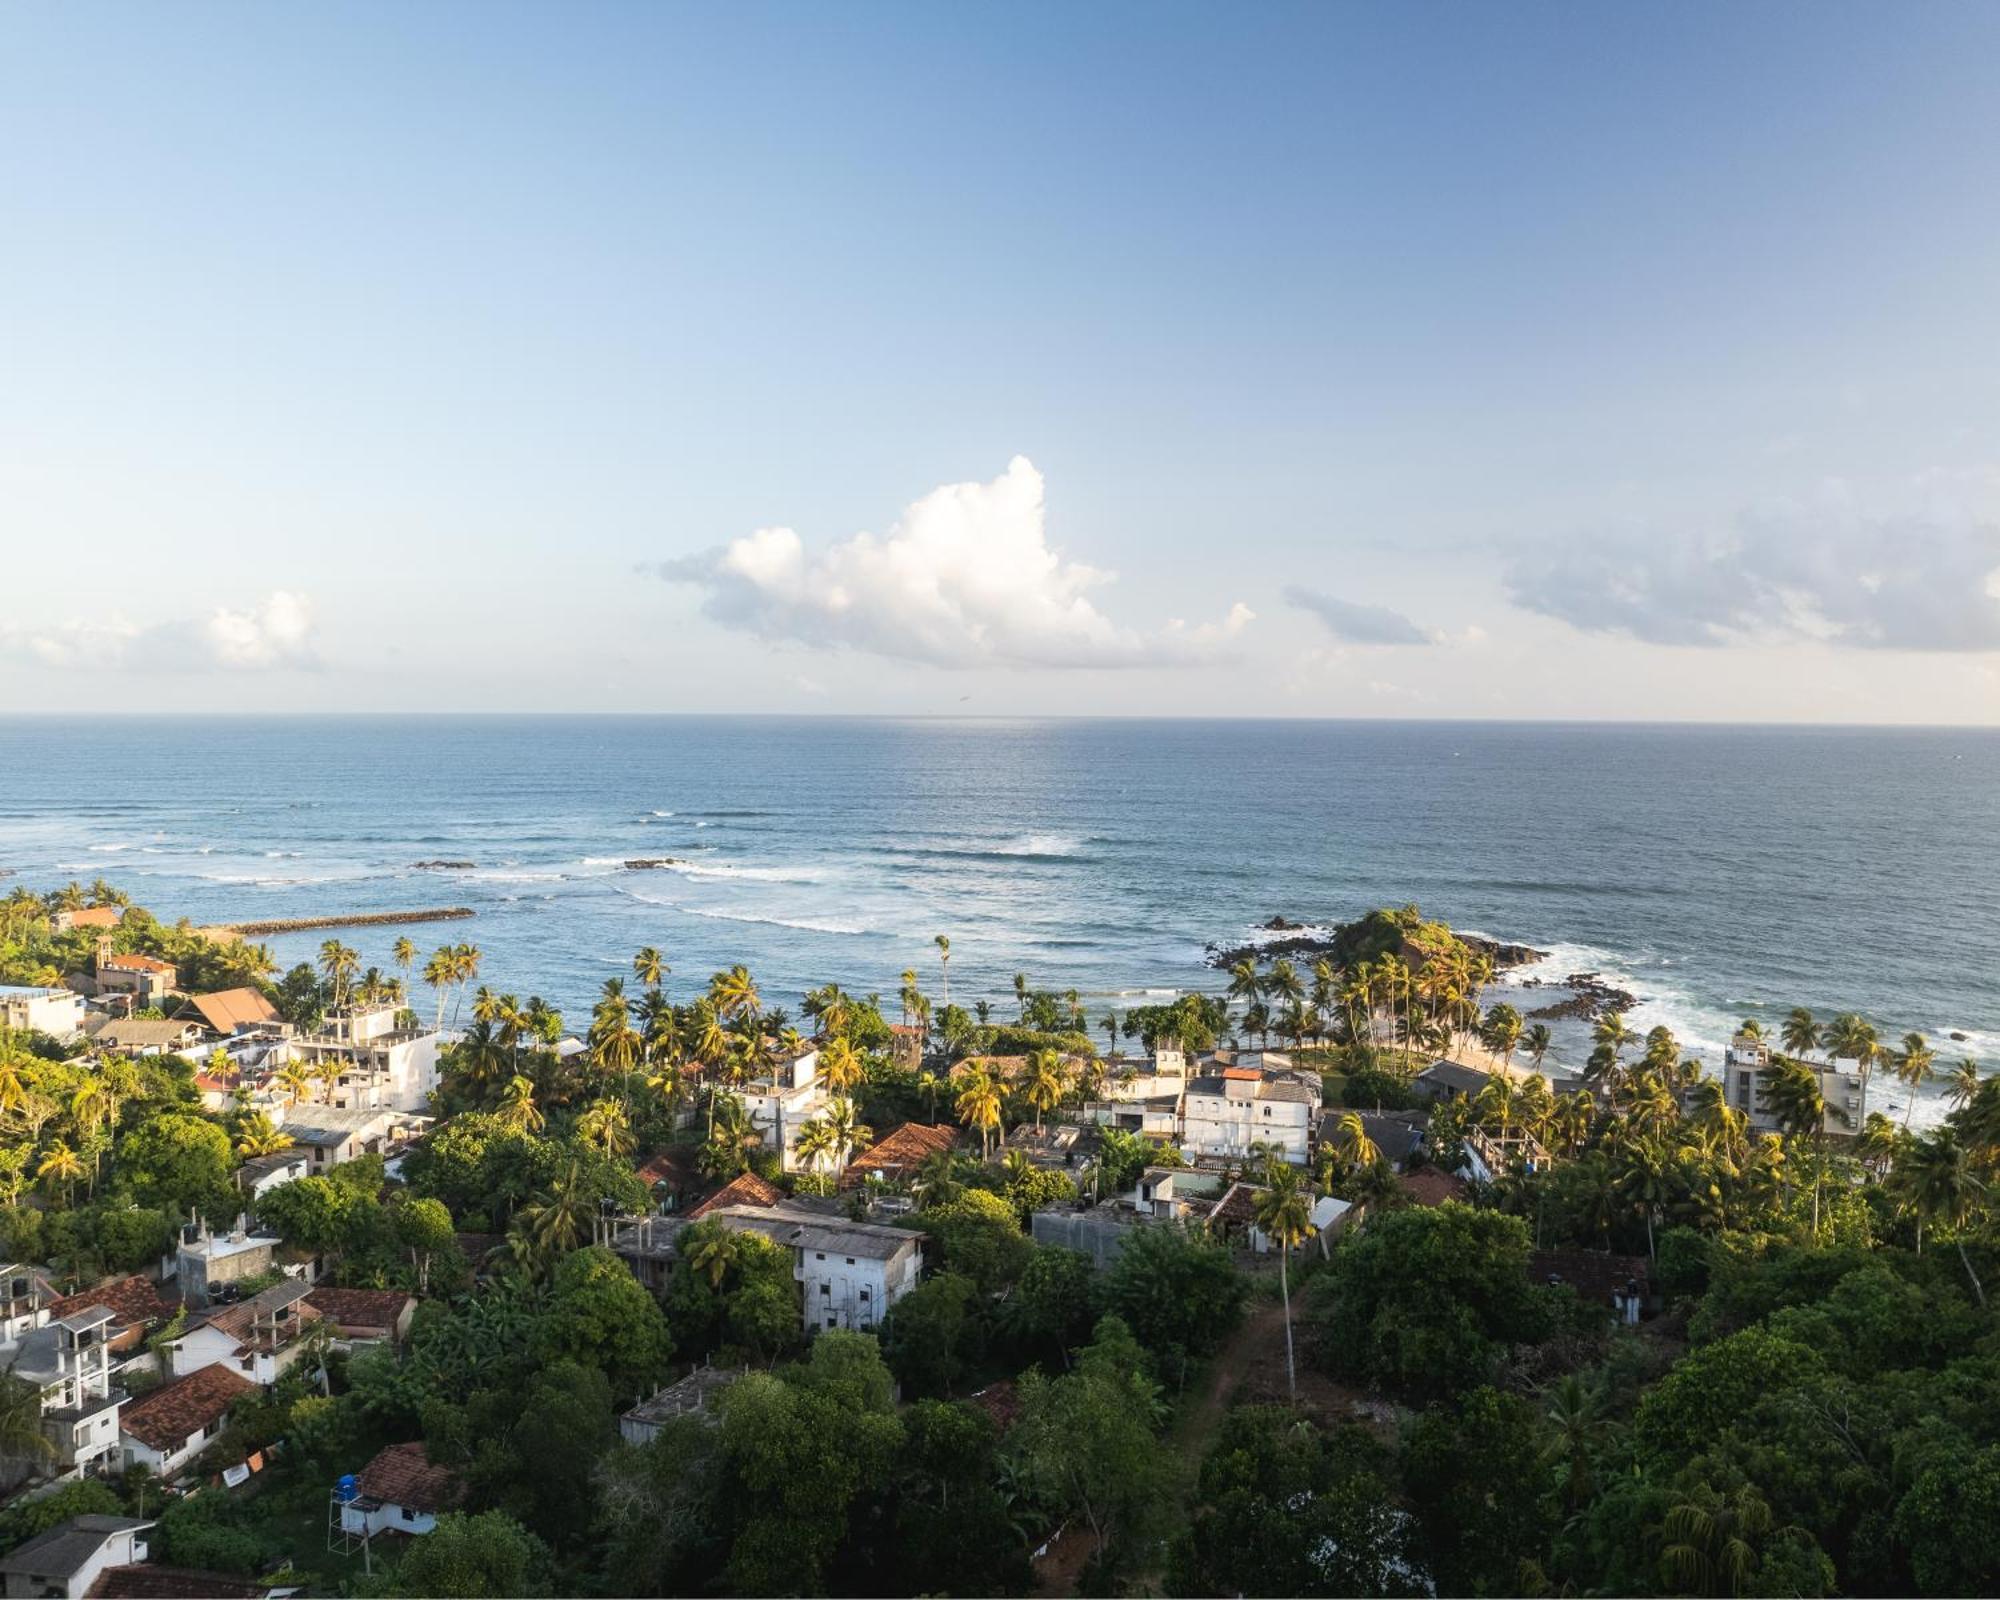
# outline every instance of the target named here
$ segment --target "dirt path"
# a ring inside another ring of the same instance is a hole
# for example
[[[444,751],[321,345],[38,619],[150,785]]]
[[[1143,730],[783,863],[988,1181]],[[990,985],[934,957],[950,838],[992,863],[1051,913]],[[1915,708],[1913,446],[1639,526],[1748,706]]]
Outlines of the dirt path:
[[[1174,1432],[1174,1447],[1191,1482],[1227,1410],[1232,1395],[1248,1374],[1263,1369],[1274,1356],[1281,1368],[1284,1360],[1284,1308],[1282,1300],[1258,1303],[1231,1339],[1212,1360],[1203,1393],[1185,1413]]]

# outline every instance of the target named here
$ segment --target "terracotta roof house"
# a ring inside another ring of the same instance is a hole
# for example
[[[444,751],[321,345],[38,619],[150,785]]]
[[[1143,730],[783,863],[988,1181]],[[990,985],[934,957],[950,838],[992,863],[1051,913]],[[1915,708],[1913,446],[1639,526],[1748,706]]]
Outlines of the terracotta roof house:
[[[957,1145],[958,1131],[954,1126],[906,1122],[893,1129],[874,1144],[853,1157],[840,1180],[840,1188],[856,1187],[870,1179],[892,1184],[908,1181],[924,1161],[939,1151],[952,1149]]]
[[[103,1307],[115,1313],[116,1330],[108,1339],[109,1348],[115,1353],[123,1353],[139,1345],[153,1326],[164,1321],[172,1313],[175,1303],[167,1298],[154,1281],[135,1275],[117,1279],[57,1300],[49,1310],[56,1319],[93,1307]]]
[[[1463,1179],[1433,1167],[1422,1167],[1397,1175],[1397,1182],[1413,1205],[1436,1206],[1452,1200],[1464,1201],[1470,1189]]]
[[[225,1037],[259,1026],[278,1023],[280,1019],[278,1012],[261,992],[253,988],[241,987],[190,998],[191,1004],[212,1031]]]
[[[242,1396],[258,1386],[229,1367],[218,1362],[160,1386],[124,1407],[119,1422],[126,1463],[146,1465],[162,1478],[170,1478],[188,1465],[223,1428],[229,1408]]]
[[[780,1190],[754,1173],[746,1170],[686,1214],[690,1220],[698,1219],[717,1209],[734,1205],[767,1207],[779,1204],[785,1198]]]
[[[174,1346],[174,1369],[179,1376],[195,1372],[212,1363],[226,1363],[259,1383],[273,1383],[304,1352],[300,1337],[322,1314],[306,1301],[310,1290],[305,1284],[289,1280],[239,1303],[214,1311],[187,1329]]]
[[[380,1534],[386,1532],[425,1534],[435,1529],[437,1516],[455,1507],[463,1496],[464,1484],[451,1469],[430,1462],[421,1441],[385,1447],[359,1474],[359,1497],[341,1505],[342,1530],[352,1533]]]
[[[83,929],[114,929],[123,921],[124,908],[113,905],[57,911],[52,919],[55,930],[61,932]]]
[[[417,1302],[414,1296],[401,1292],[315,1286],[307,1296],[305,1302],[330,1323],[341,1339],[400,1343],[407,1335]]]
[[[635,1174],[664,1209],[673,1209],[689,1194],[700,1188],[701,1178],[692,1156],[684,1150],[666,1149],[655,1153],[635,1169]]]
[[[88,1600],[262,1600],[279,1593],[292,1593],[238,1575],[148,1564],[107,1567],[87,1592]]]

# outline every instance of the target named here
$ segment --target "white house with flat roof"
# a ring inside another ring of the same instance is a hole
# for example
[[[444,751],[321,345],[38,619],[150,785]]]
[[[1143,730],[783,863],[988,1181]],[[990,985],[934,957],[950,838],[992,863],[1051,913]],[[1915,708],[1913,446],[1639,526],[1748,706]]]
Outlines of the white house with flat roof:
[[[1722,1072],[1725,1102],[1746,1115],[1753,1130],[1769,1133],[1781,1132],[1778,1116],[1766,1104],[1765,1085],[1773,1064],[1773,1055],[1764,1040],[1740,1033],[1731,1040],[1725,1052]],[[1829,1136],[1851,1136],[1858,1133],[1866,1117],[1867,1079],[1859,1061],[1849,1058],[1802,1064],[1815,1075],[1824,1105],[1822,1131]]]
[[[350,1005],[324,1019],[320,1029],[292,1040],[291,1056],[310,1073],[323,1066],[338,1066],[339,1074],[332,1082],[331,1107],[338,1109],[425,1113],[438,1082],[439,1033],[423,1026],[402,1026],[403,1008],[392,1002]]]
[[[84,997],[66,988],[16,985],[0,985],[0,1027],[18,1031],[31,1030],[42,1032],[60,1040],[69,1039],[82,1030],[85,1006]]]
[[[763,1138],[764,1145],[778,1154],[783,1171],[800,1170],[796,1149],[799,1132],[804,1125],[828,1109],[832,1099],[818,1077],[818,1050],[810,1048],[779,1058],[768,1077],[744,1084],[739,1093],[750,1121]]]
[[[1276,1146],[1286,1161],[1301,1167],[1309,1163],[1312,1127],[1321,1105],[1320,1081],[1314,1074],[1241,1065],[1229,1065],[1189,1080],[1183,1101],[1181,1135],[1184,1149],[1191,1155],[1239,1160],[1249,1157],[1257,1145]]]

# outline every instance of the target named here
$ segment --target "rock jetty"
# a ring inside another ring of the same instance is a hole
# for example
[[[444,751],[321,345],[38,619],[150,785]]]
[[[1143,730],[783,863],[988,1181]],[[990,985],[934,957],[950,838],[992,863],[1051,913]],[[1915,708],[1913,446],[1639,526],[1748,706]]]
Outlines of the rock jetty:
[[[350,914],[256,921],[214,926],[202,930],[212,937],[230,938],[263,936],[336,928],[413,924],[472,918],[476,913],[468,907],[447,907],[404,911]]]

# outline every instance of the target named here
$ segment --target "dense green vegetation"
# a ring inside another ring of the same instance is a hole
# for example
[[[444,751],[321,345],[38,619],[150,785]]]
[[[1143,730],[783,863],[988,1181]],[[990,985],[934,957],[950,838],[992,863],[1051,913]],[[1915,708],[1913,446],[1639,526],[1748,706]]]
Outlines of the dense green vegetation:
[[[1476,1039],[1492,1057],[1535,1056],[1535,1033],[1506,1005],[1481,1006],[1482,958],[1412,909],[1365,920],[1344,962],[1245,964],[1224,997],[1195,996],[1090,1022],[1074,997],[1034,988],[935,1010],[910,972],[892,1006],[827,985],[804,996],[795,1022],[736,967],[677,1000],[658,951],[606,986],[573,1053],[552,1007],[477,987],[477,950],[446,946],[424,966],[436,1014],[467,1013],[437,1100],[444,1121],[390,1179],[372,1158],[278,1188],[259,1218],[341,1283],[424,1295],[404,1350],[317,1357],[235,1408],[211,1468],[283,1440],[275,1464],[239,1494],[206,1488],[160,1511],[159,1559],[237,1574],[294,1570],[316,1589],[357,1594],[1026,1593],[1038,1584],[1091,1593],[1949,1593],[1991,1591],[2000,1574],[2000,1343],[1984,1294],[1994,1261],[1989,1185],[2000,1162],[2000,1080],[1955,1076],[1952,1118],[1929,1134],[1873,1117],[1850,1138],[1829,1137],[1810,1060],[1867,1045],[1860,1019],[1787,1019],[1774,1077],[1781,1135],[1754,1134],[1659,1029],[1641,1041],[1607,1016],[1582,1090],[1505,1077],[1433,1111],[1425,1160],[1450,1170],[1469,1141],[1512,1152],[1497,1180],[1437,1208],[1415,1207],[1356,1110],[1407,1104],[1426,1053]],[[186,1060],[101,1061],[41,1038],[0,1040],[0,1220],[15,1258],[49,1261],[75,1282],[148,1264],[184,1209],[233,1210],[235,1161],[283,1139],[242,1110],[204,1111]],[[1268,1185],[1257,1216],[1293,1249],[1277,1263],[1176,1225],[1139,1229],[1108,1268],[1030,1239],[1030,1213],[1078,1194],[1116,1194],[1177,1152],[1107,1129],[1071,1171],[1046,1170],[1006,1147],[1021,1130],[1069,1115],[1120,1067],[1091,1048],[1087,1027],[1113,1041],[1288,1039],[1325,1073],[1332,1118],[1308,1182],[1260,1152],[1238,1167]],[[598,1215],[687,1198],[749,1169],[800,1193],[823,1192],[872,1130],[948,1117],[967,1135],[905,1182],[928,1273],[874,1335],[803,1332],[789,1254],[760,1236],[693,1224],[657,1297],[595,1241]],[[414,1440],[461,1477],[466,1499],[433,1535],[348,1558],[325,1550],[326,1490],[385,1444]],[[741,1091],[812,1036],[832,1105],[802,1142],[814,1170],[784,1175],[746,1118]],[[383,972],[332,940],[316,967],[238,972],[307,1020],[364,991],[403,1003],[417,953],[398,939]],[[1609,1249],[1647,1260],[1663,1313],[1632,1329],[1530,1267],[1535,1249]],[[0,1509],[0,1547],[78,1511],[161,1504],[140,1476]],[[620,1439],[619,1414],[699,1364],[739,1374],[701,1411],[668,1419],[645,1445]],[[0,957],[17,979],[88,959],[35,905],[10,915]],[[1305,1248],[1314,1189],[1365,1202],[1370,1216],[1325,1252]],[[1863,1057],[1915,1084],[1930,1065],[1915,1038]],[[119,938],[180,939],[134,911]],[[1287,1377],[1286,1306],[1296,1320],[1296,1378]],[[924,1030],[927,1050],[900,1045],[894,1022]]]

